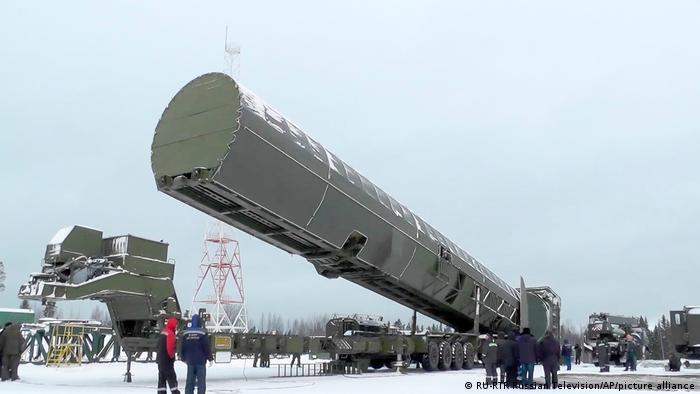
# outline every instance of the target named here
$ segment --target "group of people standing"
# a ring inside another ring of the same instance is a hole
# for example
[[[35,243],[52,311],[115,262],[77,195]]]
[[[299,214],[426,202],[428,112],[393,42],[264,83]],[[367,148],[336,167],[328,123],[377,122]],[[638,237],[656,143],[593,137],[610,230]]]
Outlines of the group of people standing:
[[[270,366],[270,354],[265,351],[261,351],[263,352],[258,352],[254,353],[254,356],[253,367],[256,368],[258,367],[258,360],[260,368],[269,368]]]
[[[486,370],[486,383],[494,384],[500,381],[508,387],[518,387],[518,379],[522,387],[532,387],[534,383],[533,379],[534,367],[537,363],[541,363],[545,371],[545,388],[556,388],[558,383],[557,374],[562,356],[569,371],[571,367],[571,361],[573,349],[566,339],[562,347],[558,341],[548,330],[541,340],[537,341],[531,333],[530,329],[526,327],[520,333],[515,330],[510,334],[503,332],[496,334],[489,335],[482,348],[482,357]],[[577,351],[577,360],[580,364],[580,351]],[[500,374],[497,374],[497,369],[500,369]]]
[[[180,333],[181,341],[180,359],[187,364],[187,375],[185,389],[185,394],[193,394],[196,385],[198,394],[206,394],[206,367],[207,361],[212,362],[213,358],[211,353],[209,336],[202,325],[199,315],[195,314],[192,318],[189,328]],[[157,352],[158,376],[158,394],[166,394],[168,386],[172,394],[180,394],[176,373],[174,367],[176,356],[177,329],[178,323],[175,318],[170,318],[167,322],[159,338]]]
[[[9,322],[4,325],[2,332],[0,332],[0,380],[5,381],[10,380],[14,381],[19,379],[18,372],[19,365],[24,343],[24,339],[21,333],[21,324],[14,324]]]

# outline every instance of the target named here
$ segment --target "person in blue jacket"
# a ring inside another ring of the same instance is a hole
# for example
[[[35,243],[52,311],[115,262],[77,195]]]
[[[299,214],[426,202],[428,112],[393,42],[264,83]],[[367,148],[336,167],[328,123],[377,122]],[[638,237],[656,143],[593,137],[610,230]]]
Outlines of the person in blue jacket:
[[[191,327],[182,333],[182,339],[181,358],[187,365],[187,376],[185,390],[185,394],[193,394],[196,383],[198,394],[205,394],[206,390],[206,363],[213,360],[211,352],[208,334],[201,324],[200,315],[194,314],[191,320]]]
[[[569,343],[568,339],[564,339],[564,343],[561,350],[561,354],[563,358],[565,364],[567,368],[567,370],[571,370],[572,360],[572,356],[573,350],[570,343]]]

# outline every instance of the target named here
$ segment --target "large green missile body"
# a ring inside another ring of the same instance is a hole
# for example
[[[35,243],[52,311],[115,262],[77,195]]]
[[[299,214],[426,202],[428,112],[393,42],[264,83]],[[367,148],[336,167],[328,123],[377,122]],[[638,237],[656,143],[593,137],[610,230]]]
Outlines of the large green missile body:
[[[520,325],[519,306],[520,294],[478,261],[411,211],[306,134],[297,126],[225,74],[211,73],[196,78],[178,92],[165,110],[157,126],[152,146],[152,167],[159,190],[189,205],[286,251],[303,256],[314,265],[319,274],[331,278],[342,277],[462,331],[510,330]],[[558,328],[559,301],[555,293],[550,289],[533,293],[529,308],[531,314],[547,315],[546,328]]]

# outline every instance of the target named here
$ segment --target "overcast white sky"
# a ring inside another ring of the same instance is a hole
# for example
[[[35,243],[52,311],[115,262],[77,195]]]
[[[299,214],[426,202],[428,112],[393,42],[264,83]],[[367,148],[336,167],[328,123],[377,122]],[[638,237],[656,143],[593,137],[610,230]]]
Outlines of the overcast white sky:
[[[486,2],[326,1],[166,2],[2,2],[0,30],[0,256],[8,268],[7,291],[0,294],[0,306],[16,307],[16,288],[39,266],[46,243],[60,227],[77,223],[102,229],[107,235],[129,233],[170,242],[170,256],[177,260],[176,281],[181,302],[190,299],[208,216],[156,191],[150,167],[150,147],[154,128],[165,106],[182,85],[204,72],[222,71],[224,30],[242,46],[241,81],[328,148],[515,286],[521,274],[529,285],[550,285],[563,297],[563,318],[582,325],[590,312],[605,311],[655,317],[686,304],[698,304],[698,257],[700,250],[700,111],[700,1],[490,1]],[[361,312],[408,318],[410,311],[351,283],[319,277],[309,264],[239,232],[250,315],[276,311],[289,318],[327,312]]]

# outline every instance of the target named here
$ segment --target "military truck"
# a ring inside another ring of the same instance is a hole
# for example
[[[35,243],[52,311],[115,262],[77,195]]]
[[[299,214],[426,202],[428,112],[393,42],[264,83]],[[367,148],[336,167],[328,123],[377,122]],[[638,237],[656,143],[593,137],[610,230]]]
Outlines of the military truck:
[[[169,103],[157,125],[152,145],[151,165],[158,190],[287,252],[301,256],[309,261],[320,275],[329,278],[344,278],[445,324],[462,334],[448,338],[426,338],[424,354],[431,370],[460,356],[460,349],[476,347],[479,333],[529,327],[540,337],[547,329],[559,334],[560,299],[550,287],[513,288],[475,258],[431,226],[420,217],[306,134],[296,125],[226,74],[210,73],[196,78],[184,86]],[[351,113],[361,118],[361,105]]]
[[[671,333],[671,342],[677,352],[689,359],[700,359],[700,306],[686,306],[681,310],[670,311]]]
[[[633,336],[640,346],[639,347],[642,353],[646,347],[648,336],[641,324],[640,318],[611,315],[607,313],[595,313],[590,315],[588,325],[584,335],[585,337],[584,348],[589,354],[594,364],[597,365],[598,359],[596,350],[601,342],[606,343],[608,348],[608,360],[618,366],[626,361],[626,352],[627,342],[625,338],[628,334]]]

